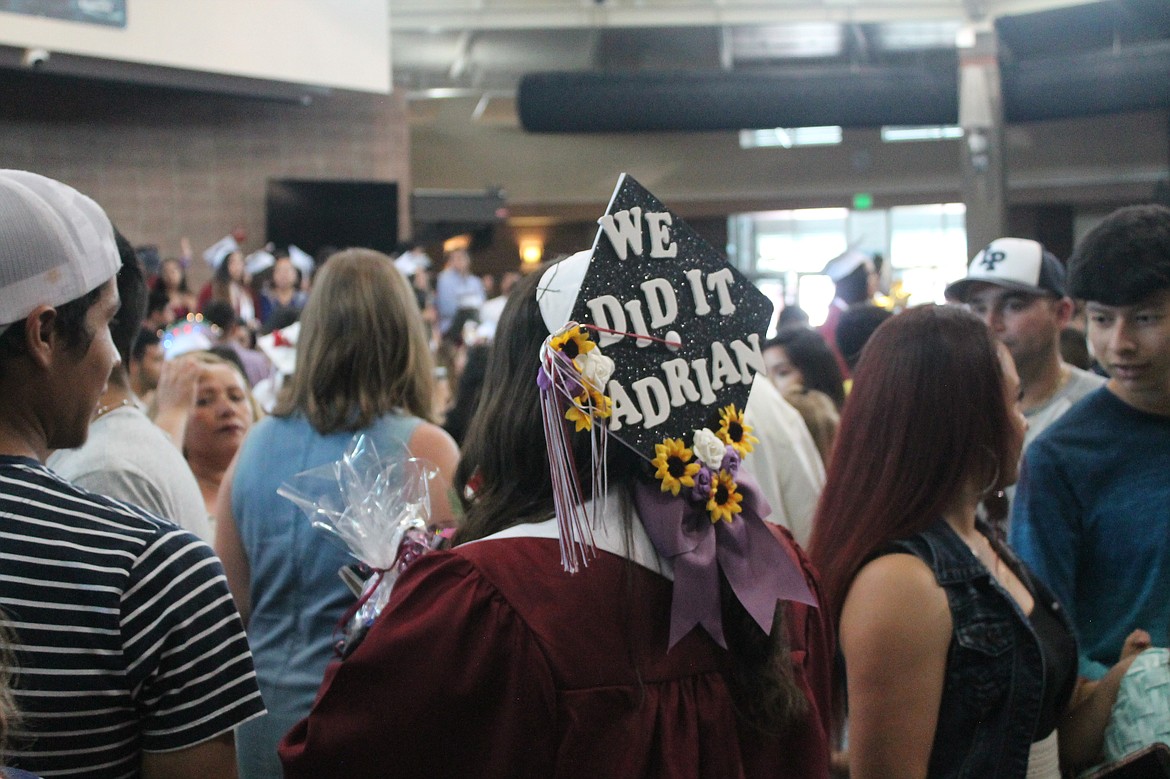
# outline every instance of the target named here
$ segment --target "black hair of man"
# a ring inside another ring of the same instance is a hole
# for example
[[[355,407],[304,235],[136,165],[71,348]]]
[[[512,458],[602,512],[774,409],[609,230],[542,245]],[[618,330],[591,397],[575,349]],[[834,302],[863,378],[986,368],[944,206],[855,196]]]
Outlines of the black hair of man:
[[[123,371],[128,364],[135,339],[140,331],[145,314],[149,292],[147,283],[139,263],[136,252],[128,240],[115,227],[115,241],[122,264],[116,276],[116,283],[121,303],[119,310],[110,325],[111,336],[115,347],[122,361]]]
[[[1068,263],[1068,281],[1071,296],[1111,306],[1124,306],[1139,303],[1152,293],[1170,287],[1170,209],[1159,205],[1140,205],[1117,209],[1086,235],[1077,246]]]
[[[146,329],[140,329],[134,340],[131,351],[131,361],[141,361],[144,357],[148,348],[161,343],[161,339],[157,331]]]
[[[864,302],[869,298],[869,275],[872,271],[872,266],[867,263],[863,263],[836,283],[836,296],[849,305],[853,305]]]
[[[225,334],[231,331],[238,318],[230,303],[222,300],[212,300],[205,305],[202,312],[204,320],[217,327]]]
[[[852,370],[860,359],[863,348],[879,326],[892,316],[891,312],[873,305],[862,305],[851,308],[843,313],[835,331],[835,341],[848,367]]]
[[[100,299],[104,283],[78,298],[56,307],[56,316],[54,320],[55,331],[61,335],[66,346],[70,351],[78,355],[85,355],[95,335],[87,325],[88,310]],[[7,360],[27,354],[25,335],[26,333],[25,320],[20,320],[10,325],[0,337],[0,367]]]
[[[809,326],[809,315],[799,306],[794,304],[792,305],[785,305],[780,311],[777,318],[777,330],[792,326]]]
[[[160,286],[156,286],[148,292],[146,308],[146,316],[148,317],[158,312],[164,311],[169,303],[169,296],[165,289]]]

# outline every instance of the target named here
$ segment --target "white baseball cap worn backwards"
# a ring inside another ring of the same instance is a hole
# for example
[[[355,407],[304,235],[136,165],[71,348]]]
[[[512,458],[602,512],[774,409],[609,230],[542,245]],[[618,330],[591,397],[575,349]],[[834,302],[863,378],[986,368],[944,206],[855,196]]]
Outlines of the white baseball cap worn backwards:
[[[121,265],[110,220],[96,202],[67,185],[31,172],[15,170],[0,170],[0,333],[41,305],[59,306],[81,297],[115,276]]]

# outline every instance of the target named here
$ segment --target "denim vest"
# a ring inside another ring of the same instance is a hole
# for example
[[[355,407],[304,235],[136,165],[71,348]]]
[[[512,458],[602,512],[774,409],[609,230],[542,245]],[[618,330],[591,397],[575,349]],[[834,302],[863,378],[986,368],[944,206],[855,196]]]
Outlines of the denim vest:
[[[937,581],[947,594],[953,625],[937,726],[929,764],[929,777],[989,778],[1025,777],[1029,751],[1039,719],[1043,693],[1044,662],[1035,633],[1027,617],[945,520],[940,519],[925,531],[887,546],[880,554],[896,552],[913,554],[931,568]],[[1028,573],[1007,547],[995,543],[996,551],[1033,594],[1039,609],[1042,602],[1049,604],[1058,620],[1072,633],[1068,618],[1050,591]],[[980,530],[989,535],[988,529],[981,525]]]

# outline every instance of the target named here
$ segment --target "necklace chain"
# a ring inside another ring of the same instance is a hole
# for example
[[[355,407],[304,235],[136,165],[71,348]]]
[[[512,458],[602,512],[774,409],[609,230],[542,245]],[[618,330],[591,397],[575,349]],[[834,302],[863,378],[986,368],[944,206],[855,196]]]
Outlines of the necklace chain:
[[[97,420],[106,414],[117,409],[133,405],[133,401],[127,397],[121,400],[122,401],[101,406],[96,409],[92,418],[93,420]]]

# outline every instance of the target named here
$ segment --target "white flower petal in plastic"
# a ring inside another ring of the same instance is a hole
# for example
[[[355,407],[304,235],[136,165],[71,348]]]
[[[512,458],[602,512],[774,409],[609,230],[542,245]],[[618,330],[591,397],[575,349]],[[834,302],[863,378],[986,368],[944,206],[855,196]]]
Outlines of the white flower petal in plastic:
[[[718,471],[721,465],[726,452],[726,444],[713,432],[705,427],[694,432],[692,448],[697,458],[712,471]]]
[[[581,354],[576,358],[581,374],[592,386],[594,390],[604,393],[609,380],[614,371],[615,364],[612,359],[601,354],[600,348],[595,348]]]
[[[315,527],[340,540],[352,556],[376,573],[366,583],[361,607],[346,630],[345,645],[351,645],[361,637],[388,600],[391,588],[402,568],[419,553],[433,547],[439,541],[428,528],[431,510],[429,482],[437,473],[435,465],[413,456],[399,440],[382,440],[380,448],[368,434],[357,434],[341,459],[297,474],[279,488],[278,493],[301,508]]]
[[[277,492],[300,506],[311,519],[313,525],[340,539],[355,558],[376,570],[388,569],[396,558],[403,535],[411,528],[426,528],[430,517],[429,481],[437,471],[429,462],[413,457],[400,442],[383,442],[384,455],[369,436],[360,434],[354,438],[341,460],[297,474]]]

